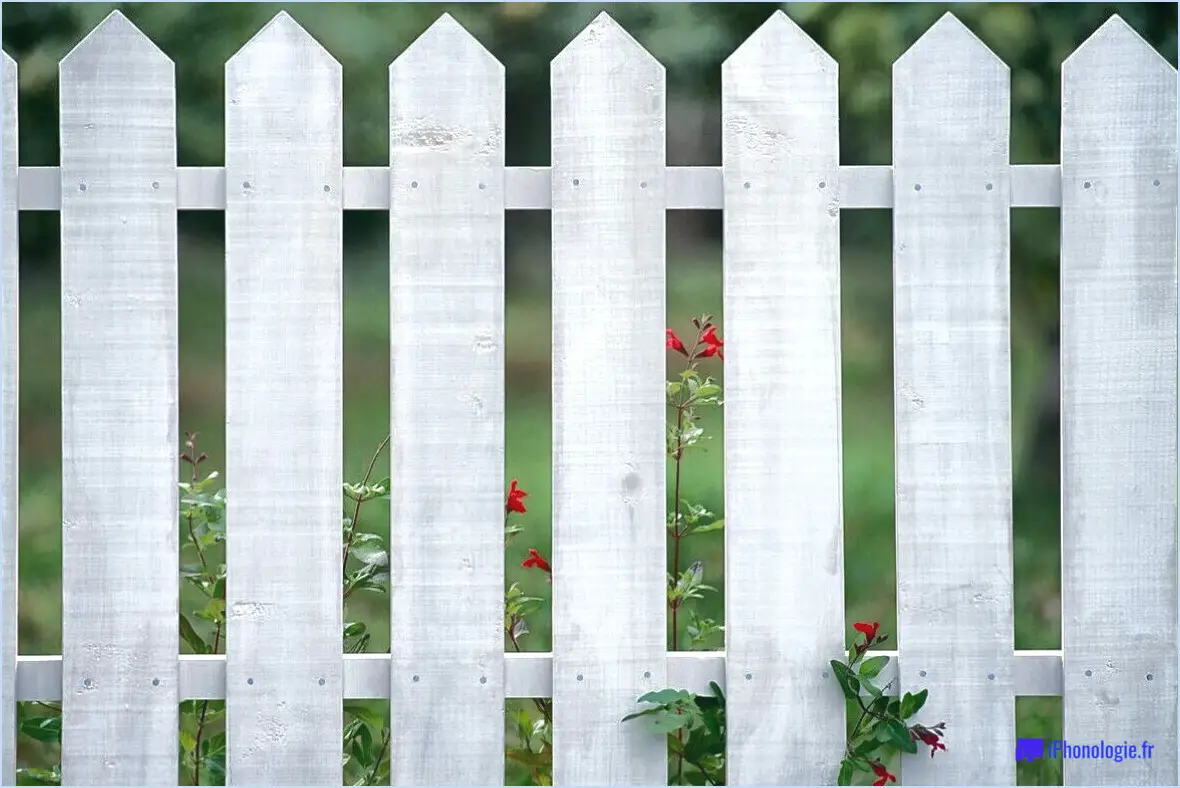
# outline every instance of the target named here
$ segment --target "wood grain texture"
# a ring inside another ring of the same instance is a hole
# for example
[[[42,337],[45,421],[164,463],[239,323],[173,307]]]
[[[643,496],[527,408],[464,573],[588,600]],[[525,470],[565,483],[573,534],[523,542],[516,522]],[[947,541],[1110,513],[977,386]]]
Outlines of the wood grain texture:
[[[1062,656],[1060,650],[1026,650],[1015,652],[1014,691],[1017,696],[1062,697]],[[505,655],[504,693],[507,698],[524,699],[552,697],[552,654],[541,652],[510,652]],[[702,652],[668,652],[667,657],[667,685],[703,694],[709,691],[709,682],[715,682],[725,688],[725,651]],[[389,699],[390,655],[379,653],[342,654],[345,697],[351,699]],[[181,699],[225,699],[225,655],[179,655]],[[26,655],[19,658],[17,676],[17,700],[58,701],[61,697],[61,657],[57,655]],[[891,659],[880,675],[880,684],[892,683],[885,693],[897,696],[897,668],[896,651],[880,650]]]
[[[553,560],[554,785],[665,785],[666,739],[635,723],[620,723],[642,693],[665,686],[666,615],[665,344],[665,77],[663,68],[607,14],[600,14],[552,63]]]
[[[1011,785],[1016,781],[1014,760],[1012,502],[1009,311],[1009,69],[953,16],[946,14],[895,63],[893,72],[894,240],[894,340],[898,643],[902,690],[930,689],[930,698],[918,721],[948,723],[949,749],[932,759],[925,747],[902,763],[905,784]]]
[[[1064,671],[1064,737],[1072,743],[1152,743],[1152,758],[1119,763],[1108,760],[1066,760],[1066,785],[1168,785],[1177,783],[1177,520],[1177,73],[1117,16],[1095,33],[1062,67],[1061,385],[1062,389],[1062,584]]]
[[[828,661],[844,657],[844,603],[841,432],[840,285],[838,84],[836,63],[779,10],[722,67],[722,135],[726,209],[724,215],[725,426],[727,777],[729,785],[810,785],[834,783],[843,753],[845,702],[836,682],[824,672]]]
[[[18,70],[16,62],[5,53],[0,53],[3,63],[2,88],[2,144],[0,150],[2,173],[3,220],[2,255],[0,259],[0,341],[2,345],[0,393],[0,439],[2,446],[0,477],[0,539],[0,671],[0,784],[15,783],[16,747],[16,690],[18,647],[18,552],[19,530],[18,482],[19,378],[19,287]]]
[[[668,166],[666,170],[665,205],[668,210],[721,210],[723,182],[721,166]],[[839,168],[839,192],[836,196],[839,209],[889,208],[893,206],[892,167],[888,165],[844,165]],[[1012,207],[1055,207],[1061,204],[1059,166],[1055,164],[1011,165],[1010,199]],[[348,166],[344,168],[344,191],[343,204],[345,210],[384,211],[390,208],[389,167]],[[222,210],[225,206],[225,173],[223,167],[180,167],[177,202],[182,210]],[[551,198],[550,167],[515,166],[505,168],[505,206],[507,210],[550,210]],[[57,167],[26,166],[20,168],[22,211],[57,211],[60,206],[60,179]]]
[[[226,277],[227,619],[227,784],[338,785],[341,779],[342,691],[341,513],[342,489],[342,216],[340,203],[342,148],[340,65],[286,14],[281,12],[232,58],[226,66]]]
[[[445,14],[390,67],[390,153],[391,171],[390,260],[392,489],[390,545],[392,578],[390,695],[394,724],[390,755],[392,785],[500,785],[504,779],[504,190],[504,69],[466,30]]]
[[[178,350],[175,80],[173,63],[117,10],[71,51],[60,63],[61,225],[62,503],[63,698],[61,767],[63,785],[174,785],[177,778],[178,528]]]

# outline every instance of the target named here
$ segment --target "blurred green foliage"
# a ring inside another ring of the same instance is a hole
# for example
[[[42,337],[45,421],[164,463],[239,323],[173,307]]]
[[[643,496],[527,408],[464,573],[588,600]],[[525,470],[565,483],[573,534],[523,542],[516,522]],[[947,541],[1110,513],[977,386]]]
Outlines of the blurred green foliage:
[[[1119,14],[1175,66],[1177,11],[1175,4],[703,3],[598,4],[578,3],[395,4],[341,3],[147,3],[117,5],[176,63],[181,166],[222,164],[224,63],[275,13],[286,9],[344,65],[346,163],[352,167],[388,163],[388,64],[446,10],[505,64],[507,79],[507,160],[513,167],[549,164],[549,62],[599,11],[607,10],[667,67],[670,165],[716,165],[720,160],[720,62],[781,6],[840,64],[841,158],[844,165],[890,163],[891,65],[943,12],[952,11],[1011,68],[1013,164],[1056,163],[1059,151],[1060,63],[1113,13]],[[890,227],[888,211],[846,211],[842,221],[842,338],[847,598],[850,621],[870,619],[895,632]],[[1055,648],[1061,646],[1055,336],[1058,312],[1058,212],[1047,208],[1012,211],[1012,337],[1015,497],[1016,647]],[[60,328],[56,213],[22,215],[20,649],[25,654],[59,653],[61,643],[60,550]],[[542,578],[519,568],[527,546],[549,553],[551,419],[548,218],[543,212],[508,216],[507,409],[507,478],[517,477],[531,495],[523,532],[508,551],[509,578],[531,595],[549,596]],[[369,212],[345,216],[345,479],[356,481],[389,426],[388,215]],[[199,431],[214,467],[224,467],[224,283],[221,214],[212,212],[181,215],[181,430]],[[109,3],[3,3],[3,46],[20,64],[21,164],[57,165],[57,62],[116,5]],[[669,216],[668,325],[682,328],[693,314],[718,314],[724,336],[720,286],[720,222],[715,214],[677,211]],[[720,445],[686,463],[684,483],[695,503],[723,512]],[[704,581],[720,588],[700,613],[722,619],[722,535],[709,533],[685,550],[684,562],[704,561]],[[1019,699],[1018,732],[1024,736],[1060,735],[1059,699]],[[362,612],[377,652],[389,646],[388,603],[378,600]],[[1021,784],[1060,784],[1060,770],[1046,762],[1019,765]],[[549,648],[548,613],[535,615],[526,649]],[[374,501],[370,526],[387,536],[388,508]],[[24,743],[26,763],[51,763],[53,756]],[[703,424],[721,441],[721,420]]]

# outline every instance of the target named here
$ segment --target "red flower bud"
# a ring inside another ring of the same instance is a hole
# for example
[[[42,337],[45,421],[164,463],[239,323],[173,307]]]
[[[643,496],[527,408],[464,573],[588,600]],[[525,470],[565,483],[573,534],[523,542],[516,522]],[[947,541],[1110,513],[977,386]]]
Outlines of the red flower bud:
[[[536,548],[528,548],[529,557],[524,560],[521,564],[523,568],[530,568],[535,567],[540,569],[547,574],[551,572],[551,566]]]
[[[724,342],[716,336],[716,328],[710,325],[701,337],[701,341],[706,345],[705,349],[701,352],[701,357],[710,357],[715,355],[720,359],[724,360],[723,348]]]
[[[879,626],[879,622],[874,622],[870,623],[864,622],[858,622],[853,625],[855,630],[865,635],[866,641],[866,646],[871,644],[876,637]]]
[[[887,771],[886,767],[882,764],[874,762],[870,764],[873,771],[878,777],[872,784],[874,786],[884,786],[889,781],[896,783],[896,776]]]
[[[674,350],[688,357],[688,352],[683,343],[677,336],[671,328],[666,329],[666,348]]]
[[[935,732],[928,729],[915,726],[915,732],[918,739],[923,743],[931,747],[931,757],[934,757],[936,751],[941,750],[946,751],[946,747],[940,740],[939,735]]]
[[[513,512],[524,514],[527,510],[523,502],[523,498],[527,497],[528,493],[522,490],[517,488],[518,480],[514,478],[510,484],[510,488],[508,494],[505,509],[506,513]]]

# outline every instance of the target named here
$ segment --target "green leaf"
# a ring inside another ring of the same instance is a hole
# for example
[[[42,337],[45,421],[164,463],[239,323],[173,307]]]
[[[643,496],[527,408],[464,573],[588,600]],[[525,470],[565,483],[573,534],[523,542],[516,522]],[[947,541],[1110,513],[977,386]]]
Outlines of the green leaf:
[[[188,644],[195,654],[207,654],[210,650],[208,646],[205,642],[195,630],[190,622],[184,614],[180,614],[179,621],[181,638]]]
[[[664,713],[665,709],[661,707],[653,707],[640,711],[631,713],[624,716],[621,721],[624,722],[641,717],[654,715]]]
[[[226,752],[223,748],[207,758],[204,759],[204,767],[203,772],[208,776],[210,784],[217,785],[225,785],[226,770],[225,765]]]
[[[349,715],[378,730],[382,729],[382,722],[380,714],[365,703],[353,702],[346,702],[343,707],[344,712]]]
[[[867,757],[881,746],[882,742],[878,741],[874,738],[870,737],[859,744],[851,750],[851,755],[859,757]]]
[[[876,677],[889,662],[889,657],[885,656],[875,656],[865,660],[859,667],[859,674],[863,677],[871,678]]]
[[[917,752],[917,747],[910,734],[909,730],[904,724],[894,721],[890,721],[883,724],[889,732],[889,742],[897,747],[904,752],[912,754]]]
[[[16,770],[17,785],[29,785],[60,786],[60,774],[56,769],[52,770],[37,768],[20,768]]]
[[[883,690],[876,685],[869,677],[862,677],[860,681],[862,688],[865,690],[876,699],[883,696]]]
[[[905,693],[902,699],[899,716],[903,719],[908,719],[919,711],[924,705],[928,696],[928,690],[924,689],[916,694]]]
[[[854,766],[850,760],[844,758],[841,763],[837,781],[837,785],[842,786],[850,786],[854,770]]]
[[[691,694],[684,690],[666,689],[649,692],[638,698],[637,702],[658,704],[662,706],[676,702],[691,699]]]
[[[20,723],[20,733],[39,742],[54,743],[60,742],[61,736],[61,716],[52,717],[38,717],[26,719]]]
[[[834,674],[846,698],[855,701],[859,696],[860,684],[856,676],[854,676],[848,666],[837,660],[831,660],[830,664]]]
[[[687,714],[677,714],[668,713],[656,717],[649,725],[649,729],[655,733],[671,733],[688,727],[691,723],[691,717]]]
[[[724,527],[724,519],[722,518],[706,524],[697,526],[692,529],[691,533],[697,534],[722,530]]]

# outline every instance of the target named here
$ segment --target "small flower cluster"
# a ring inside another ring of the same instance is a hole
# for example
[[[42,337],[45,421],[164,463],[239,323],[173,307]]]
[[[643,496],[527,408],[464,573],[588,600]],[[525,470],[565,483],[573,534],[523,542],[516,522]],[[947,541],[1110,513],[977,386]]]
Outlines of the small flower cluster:
[[[870,647],[882,645],[888,637],[879,634],[880,622],[856,622],[853,627],[864,639],[853,643],[846,662],[832,660],[831,665],[846,698],[856,703],[861,713],[846,743],[846,752],[838,777],[838,785],[850,785],[854,772],[867,772],[874,776],[873,786],[884,786],[897,780],[884,763],[885,757],[895,751],[916,753],[919,742],[931,748],[931,756],[947,747],[942,741],[946,725],[943,721],[932,727],[906,723],[926,702],[928,691],[924,689],[915,694],[904,693],[901,698],[890,698],[886,693],[893,681],[879,688],[874,680],[888,663],[889,657],[882,655],[865,658]]]
[[[716,336],[716,326],[708,324],[691,353],[686,347],[683,342],[671,328],[666,329],[666,348],[678,352],[688,358],[704,358],[716,356],[720,359],[724,360],[723,346],[724,342]]]

